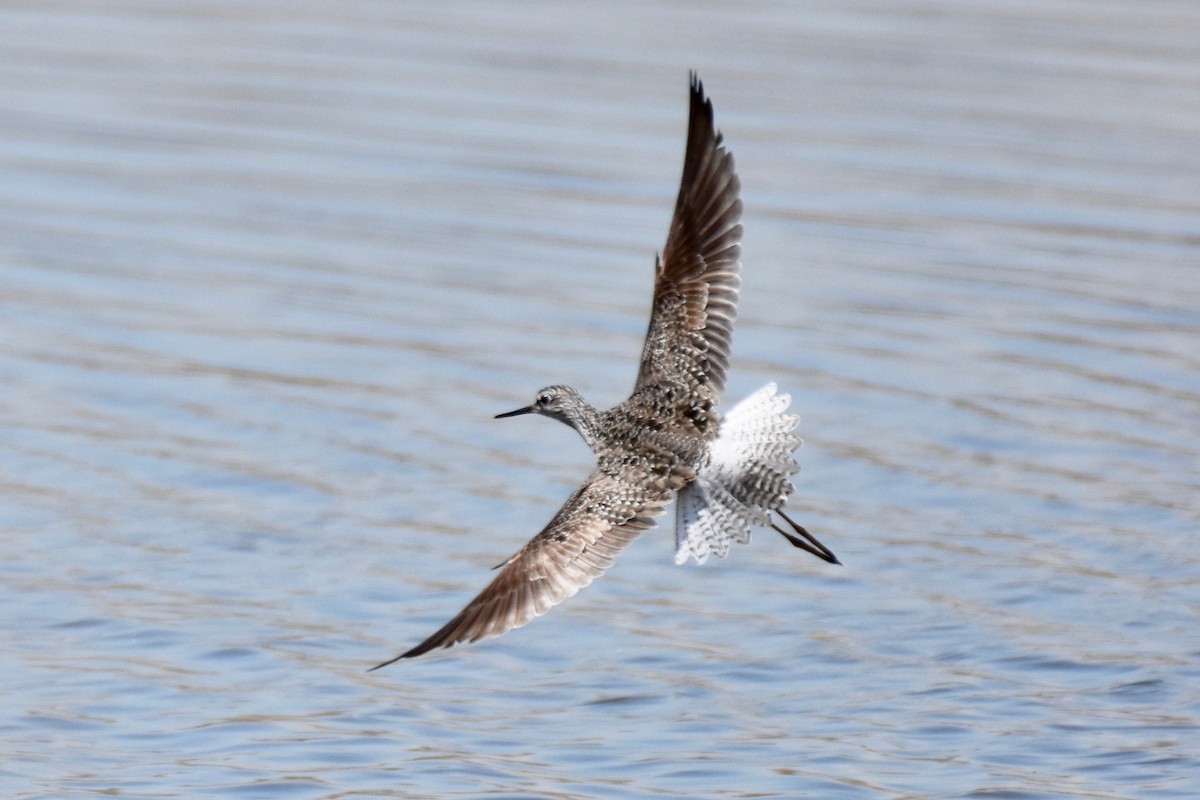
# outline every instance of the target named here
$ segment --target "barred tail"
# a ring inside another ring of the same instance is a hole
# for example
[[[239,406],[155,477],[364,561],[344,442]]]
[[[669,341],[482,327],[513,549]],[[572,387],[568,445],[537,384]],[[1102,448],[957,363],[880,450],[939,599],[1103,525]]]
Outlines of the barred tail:
[[[794,432],[800,416],[786,413],[791,397],[776,393],[776,386],[772,382],[736,405],[724,418],[719,436],[710,446],[708,459],[697,471],[696,480],[678,494],[677,502],[676,534],[677,544],[675,563],[682,564],[690,557],[702,564],[711,553],[724,558],[731,542],[748,543],[752,526],[770,526],[770,513],[783,508],[793,490],[791,476],[800,469],[792,454],[803,442]]]

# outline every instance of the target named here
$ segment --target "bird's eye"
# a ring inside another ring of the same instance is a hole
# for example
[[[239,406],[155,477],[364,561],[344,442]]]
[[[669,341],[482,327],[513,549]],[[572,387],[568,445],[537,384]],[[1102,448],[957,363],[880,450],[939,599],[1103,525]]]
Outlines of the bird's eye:
[[[546,405],[550,404],[551,400],[551,396],[548,394],[541,394],[537,399],[537,403],[540,405]]]

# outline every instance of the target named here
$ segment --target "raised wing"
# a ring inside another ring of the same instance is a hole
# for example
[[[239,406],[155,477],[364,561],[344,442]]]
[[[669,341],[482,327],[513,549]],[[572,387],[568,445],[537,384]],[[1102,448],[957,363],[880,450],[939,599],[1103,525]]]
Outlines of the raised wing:
[[[545,528],[504,564],[495,579],[452,620],[416,647],[371,669],[378,669],[402,659],[416,657],[434,649],[502,634],[526,623],[575,594],[611,566],[615,557],[639,534],[654,525],[653,517],[661,513],[663,505],[670,499],[669,493],[650,494],[645,490],[597,471],[580,487]]]
[[[701,82],[691,73],[689,129],[682,178],[674,215],[663,254],[656,266],[656,281],[650,322],[635,391],[664,379],[684,381],[693,391],[715,402],[723,391],[740,284],[740,250],[742,205],[732,155],[722,146],[722,136],[714,128],[712,103],[705,98]]]

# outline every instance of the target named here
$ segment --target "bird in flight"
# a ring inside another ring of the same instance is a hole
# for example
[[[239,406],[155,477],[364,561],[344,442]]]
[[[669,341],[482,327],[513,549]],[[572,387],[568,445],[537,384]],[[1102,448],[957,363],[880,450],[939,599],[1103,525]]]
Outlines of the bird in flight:
[[[654,525],[654,519],[672,499],[676,502],[676,563],[725,555],[731,542],[748,543],[752,526],[771,527],[793,545],[832,564],[840,563],[834,554],[784,512],[798,466],[791,454],[802,442],[793,432],[800,418],[785,411],[791,399],[768,384],[721,416],[716,409],[724,387],[740,285],[741,199],[733,161],[713,123],[713,108],[694,72],[690,77],[690,114],[681,184],[664,251],[658,259],[650,320],[634,390],[626,401],[604,412],[593,407],[570,386],[556,385],[539,390],[532,404],[497,417],[538,414],[563,422],[578,432],[596,455],[596,467],[543,530],[500,566],[494,580],[454,618],[422,642],[374,669],[438,649],[501,634],[523,625],[573,595],[603,573],[634,538]]]

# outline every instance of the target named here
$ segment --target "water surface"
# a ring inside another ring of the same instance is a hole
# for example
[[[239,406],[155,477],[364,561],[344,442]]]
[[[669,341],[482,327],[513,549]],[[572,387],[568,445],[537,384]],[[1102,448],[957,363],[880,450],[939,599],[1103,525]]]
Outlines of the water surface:
[[[1194,548],[1200,513],[1200,15],[1191,3],[619,4],[584,12],[536,4],[118,3],[10,5],[0,11],[0,357],[0,607],[0,777],[6,797],[452,797],[1189,798],[1200,795],[1200,561]],[[793,395],[806,441],[793,511],[846,562],[838,569],[799,554],[767,531],[722,562],[676,569],[668,531],[642,536],[604,579],[546,617],[500,639],[367,675],[365,668],[423,639],[481,588],[495,565],[540,528],[590,467],[590,454],[571,432],[538,419],[491,420],[550,382],[571,382],[602,407],[623,400],[635,373],[656,250],[662,246],[681,164],[688,67],[700,69],[739,167],[745,194],[745,281],[728,392],[738,398],[772,379]]]

